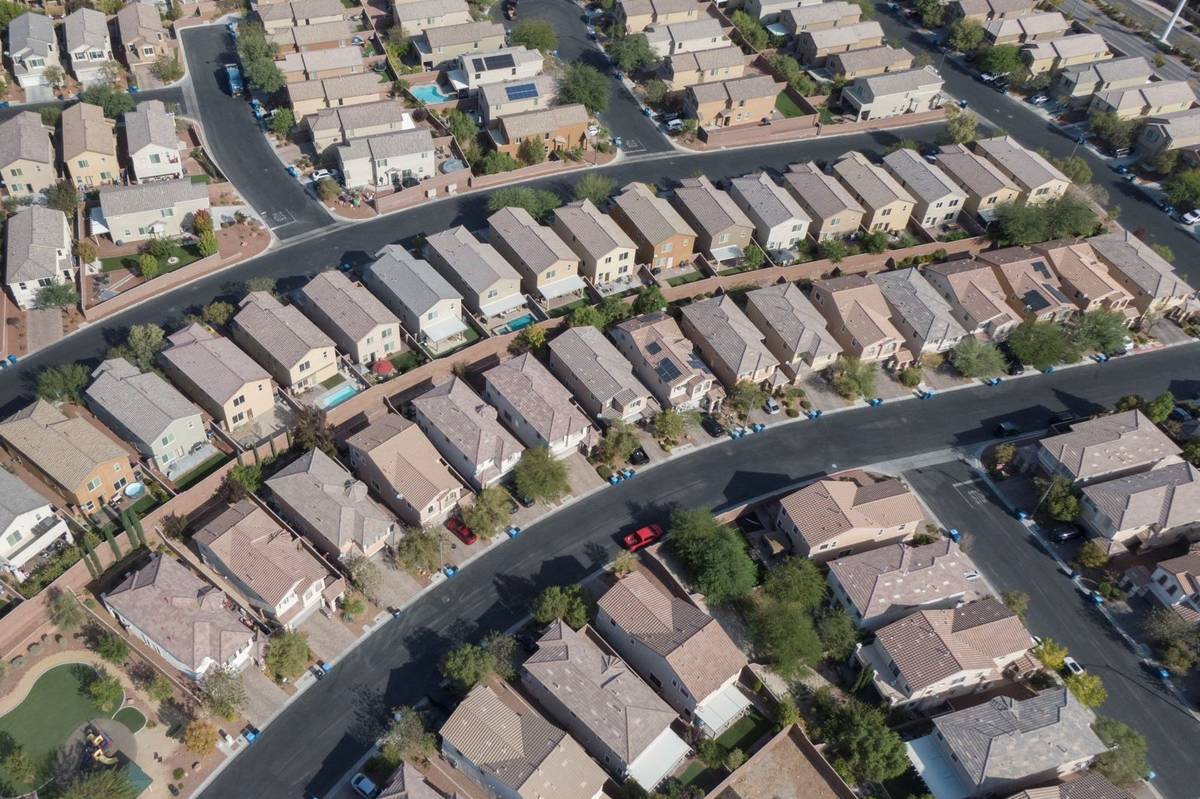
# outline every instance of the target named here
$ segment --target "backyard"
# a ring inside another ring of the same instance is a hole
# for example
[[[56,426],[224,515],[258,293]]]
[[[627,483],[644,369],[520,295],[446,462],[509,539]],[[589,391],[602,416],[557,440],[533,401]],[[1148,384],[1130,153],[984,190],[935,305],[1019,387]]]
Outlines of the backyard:
[[[793,100],[788,96],[786,92],[781,92],[777,97],[775,105],[776,110],[785,117],[789,118],[806,115],[806,112]]]
[[[751,708],[748,713],[726,729],[716,740],[721,751],[728,752],[734,749],[740,749],[747,758],[752,754],[756,743],[774,732],[773,723]],[[678,774],[679,781],[685,786],[695,786],[707,791],[719,783],[728,772],[724,767],[710,767],[697,757]]]
[[[160,274],[166,274],[202,258],[199,251],[194,245],[183,245],[177,242],[172,242],[172,248],[170,254],[165,258],[159,259]],[[103,272],[109,272],[124,268],[132,272],[138,272],[138,253],[126,255],[116,256],[101,259],[101,268]],[[171,259],[176,259],[173,263]]]

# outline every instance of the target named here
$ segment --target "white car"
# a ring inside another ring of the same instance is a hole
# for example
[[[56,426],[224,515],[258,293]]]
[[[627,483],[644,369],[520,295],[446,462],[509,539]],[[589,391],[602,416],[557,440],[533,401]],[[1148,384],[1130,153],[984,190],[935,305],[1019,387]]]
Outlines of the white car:
[[[322,180],[328,178],[332,178],[333,174],[329,170],[323,169],[317,169],[310,176],[313,183],[317,183]]]
[[[380,790],[370,778],[360,772],[352,777],[350,783],[353,788],[358,794],[366,799],[375,799],[378,795]]]
[[[1200,221],[1200,208],[1198,208],[1181,215],[1180,220],[1185,224],[1194,224]]]
[[[777,400],[772,397],[768,397],[764,403],[764,409],[768,414],[773,415],[778,414],[781,410],[780,405]]]
[[[1063,664],[1066,671],[1072,676],[1084,674],[1085,670],[1073,657],[1068,656],[1064,658]]]

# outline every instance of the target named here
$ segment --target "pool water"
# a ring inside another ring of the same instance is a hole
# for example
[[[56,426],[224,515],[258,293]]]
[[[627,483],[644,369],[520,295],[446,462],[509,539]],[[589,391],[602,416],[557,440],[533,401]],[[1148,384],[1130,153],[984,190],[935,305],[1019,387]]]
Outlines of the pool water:
[[[411,88],[409,90],[415,99],[419,100],[427,104],[434,104],[448,101],[455,98],[453,95],[447,95],[442,92],[435,83]]]
[[[506,326],[508,333],[517,332],[529,326],[534,323],[533,315],[527,314],[510,322]]]
[[[357,387],[351,383],[346,383],[334,391],[322,397],[318,403],[322,409],[330,409],[346,401],[351,397],[358,393]]]

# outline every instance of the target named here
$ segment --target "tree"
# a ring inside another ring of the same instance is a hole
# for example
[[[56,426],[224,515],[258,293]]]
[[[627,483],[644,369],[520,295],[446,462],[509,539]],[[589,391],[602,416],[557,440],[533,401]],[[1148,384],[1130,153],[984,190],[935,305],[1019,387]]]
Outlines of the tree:
[[[814,82],[800,65],[796,59],[788,55],[777,52],[768,59],[768,63],[772,71],[786,82],[788,86],[802,96],[809,96],[815,93],[816,87]]]
[[[483,489],[469,506],[462,510],[463,521],[480,539],[488,540],[498,533],[508,522],[511,512],[510,499],[503,489],[494,485]]]
[[[1075,345],[1082,350],[1092,350],[1103,353],[1113,352],[1121,348],[1128,333],[1124,318],[1120,313],[1102,308],[1082,313],[1075,322],[1071,334]]]
[[[61,799],[95,799],[100,796],[106,799],[136,799],[139,791],[130,780],[128,767],[114,768],[90,769],[77,774],[57,796]]]
[[[562,461],[556,458],[544,447],[532,447],[525,450],[515,469],[515,483],[518,493],[537,502],[555,502],[570,491],[567,467]]]
[[[394,25],[388,32],[385,46],[393,55],[398,60],[402,60],[408,55],[412,45],[411,40],[402,25]]]
[[[1023,592],[1017,591],[1004,591],[1001,596],[1002,603],[1015,615],[1024,622],[1027,613],[1029,602],[1029,595]]]
[[[1179,158],[1179,150],[1164,150],[1154,157],[1149,164],[1150,168],[1159,175],[1168,176],[1172,174],[1178,166]]]
[[[267,94],[273,94],[281,89],[285,82],[281,73],[274,61],[276,50],[275,45],[267,39],[263,26],[259,23],[246,23],[239,27],[237,47],[243,71],[249,83]]]
[[[331,457],[336,454],[336,446],[332,429],[318,410],[309,406],[305,406],[293,416],[293,445],[306,452],[316,449]]]
[[[942,26],[945,20],[946,7],[935,0],[916,0],[914,6],[920,16],[922,24],[926,27],[931,28],[937,28]]]
[[[598,445],[598,456],[609,463],[618,463],[625,462],[641,443],[636,430],[632,425],[622,420],[612,420]]]
[[[235,503],[257,492],[262,485],[262,478],[261,467],[257,464],[239,464],[227,472],[222,484],[222,490],[226,500],[231,503]]]
[[[35,783],[38,778],[38,766],[34,759],[22,748],[17,744],[8,751],[0,762],[0,769],[10,779],[16,782],[27,784]]]
[[[0,4],[0,30],[6,30],[9,24],[14,19],[30,11],[29,7],[21,4],[3,0]]]
[[[765,261],[765,253],[757,243],[751,242],[746,249],[742,257],[742,264],[750,269],[759,269]]]
[[[1042,664],[1046,668],[1057,672],[1063,668],[1068,654],[1068,648],[1051,638],[1044,638],[1031,652]]]
[[[53,185],[47,192],[47,204],[50,208],[61,211],[69,216],[74,214],[80,200],[79,192],[72,181],[64,179]]]
[[[396,545],[393,558],[405,569],[416,574],[432,574],[441,567],[440,540],[438,531],[428,527],[408,528]]]
[[[828,702],[832,705],[819,721],[820,732],[827,742],[825,756],[839,773],[851,783],[871,783],[882,782],[904,773],[909,767],[904,743],[898,734],[889,728],[883,711],[850,697],[845,703]]]
[[[213,301],[201,309],[201,319],[207,324],[221,326],[225,326],[232,317],[236,310],[233,305],[227,302],[219,301]]]
[[[546,159],[547,154],[545,145],[540,138],[531,137],[524,140],[519,147],[518,153],[519,158],[525,163],[531,165],[543,163]]]
[[[129,647],[125,640],[117,634],[112,632],[104,632],[96,641],[96,652],[103,660],[116,665],[122,665],[127,661],[129,654]]]
[[[1014,355],[1024,364],[1031,365],[1040,371],[1078,358],[1078,351],[1061,326],[1052,322],[1034,321],[1025,321],[1014,330],[1008,339],[1008,343]]]
[[[392,719],[387,730],[378,741],[380,753],[390,763],[398,765],[403,762],[416,763],[427,761],[436,751],[437,745],[435,736],[428,730],[422,717],[415,709],[407,706],[399,706],[393,712]]]
[[[657,106],[665,102],[671,90],[664,81],[658,78],[647,80],[642,86],[646,104]]]
[[[1024,64],[1020,57],[1020,48],[1013,44],[1003,44],[990,47],[984,50],[979,57],[978,61],[981,69],[986,72],[996,75],[1007,75],[1017,72],[1023,68]]]
[[[90,372],[84,364],[70,363],[46,368],[39,372],[36,379],[36,392],[38,397],[49,402],[72,402],[77,404],[82,402],[82,393],[90,381]]]
[[[632,312],[630,306],[619,297],[615,296],[608,296],[602,300],[598,307],[598,309],[604,319],[606,327],[617,324],[629,318]]]
[[[41,288],[36,295],[36,304],[42,308],[63,308],[78,304],[79,296],[73,284],[65,282],[53,282],[49,285]]]
[[[145,689],[150,698],[155,702],[162,703],[171,698],[174,694],[174,687],[170,681],[162,674],[156,673],[148,684]]]
[[[94,262],[97,257],[96,247],[91,243],[85,240],[77,240],[73,243],[72,250],[73,254],[84,264],[89,264]]]
[[[182,541],[185,537],[188,525],[186,517],[173,513],[165,515],[160,524],[162,535],[173,540]]]
[[[71,632],[77,629],[83,624],[84,615],[76,598],[71,592],[52,587],[49,591],[50,600],[49,605],[51,622],[62,632]]]
[[[862,237],[862,242],[865,249],[869,252],[876,254],[882,253],[887,250],[888,240],[888,236],[886,232],[880,230],[869,232]]]
[[[1160,424],[1166,421],[1174,409],[1175,405],[1175,398],[1172,392],[1166,391],[1158,395],[1144,406],[1143,411],[1148,418],[1156,424]]]
[[[116,119],[125,113],[134,109],[135,103],[131,95],[112,84],[102,82],[90,86],[81,93],[80,98],[82,102],[100,106],[105,117],[112,119]]]
[[[1042,506],[1051,518],[1061,522],[1071,522],[1078,518],[1080,511],[1079,501],[1067,479],[1061,476],[1056,476],[1048,481],[1041,479],[1035,480],[1035,485],[1043,494]]]
[[[1097,569],[1101,568],[1107,564],[1109,560],[1109,556],[1105,549],[1093,539],[1089,539],[1083,543],[1078,552],[1076,558],[1079,565],[1088,569]]]
[[[978,119],[972,112],[960,110],[951,115],[947,122],[946,129],[946,135],[951,143],[962,144],[967,144],[974,141],[977,136]]]
[[[563,104],[579,103],[585,106],[589,113],[594,115],[602,113],[607,109],[611,92],[611,82],[595,68],[579,62],[573,62],[567,66],[560,83],[559,92],[559,101]]]
[[[982,45],[984,38],[984,31],[982,26],[977,20],[968,18],[956,19],[948,28],[947,43],[953,50],[964,53],[974,53]]]
[[[246,705],[247,697],[242,678],[238,672],[223,668],[213,668],[204,678],[201,684],[201,693],[204,706],[211,712],[227,720],[233,720]]]
[[[789,557],[781,563],[768,571],[764,582],[763,591],[765,595],[775,602],[787,605],[805,613],[813,611],[821,604],[826,594],[826,582],[817,565],[806,557]]]
[[[901,384],[908,388],[916,388],[921,382],[923,378],[923,373],[919,365],[904,367],[899,373],[898,377]]]
[[[290,134],[295,122],[293,113],[290,109],[284,108],[276,109],[270,123],[270,128],[273,133],[282,140],[286,141],[290,139]]]
[[[478,137],[480,130],[474,119],[458,109],[451,109],[444,114],[444,121],[448,130],[460,144],[475,141]]]
[[[160,263],[151,253],[143,253],[137,256],[138,270],[139,274],[146,280],[151,280],[158,276],[160,272]]]
[[[683,561],[691,576],[693,584],[709,601],[718,604],[743,596],[753,588],[757,578],[757,568],[747,553],[744,539],[729,527],[718,522],[709,510],[677,510],[672,513],[668,543],[674,553]]]
[[[728,405],[743,419],[747,418],[750,412],[764,403],[768,396],[761,386],[748,380],[739,380],[729,392],[727,399]]]
[[[621,71],[631,74],[644,67],[650,66],[658,60],[658,56],[650,46],[646,36],[641,33],[637,33],[618,38],[609,47],[609,53],[613,61]]]
[[[111,714],[119,707],[124,697],[124,691],[119,680],[115,677],[108,674],[104,669],[100,668],[92,679],[86,683],[86,692],[89,698],[104,712]]]
[[[217,728],[211,723],[198,719],[190,722],[184,730],[183,742],[187,750],[198,755],[206,755],[215,749],[218,737]]]
[[[1098,756],[1094,763],[1095,769],[1116,785],[1128,788],[1140,782],[1149,772],[1147,760],[1148,746],[1145,737],[1128,726],[1109,717],[1098,715],[1093,725],[1094,732],[1109,749]]]
[[[319,180],[316,186],[316,190],[319,198],[322,202],[330,203],[339,197],[341,192],[341,187],[336,181],[331,178],[326,177]]]
[[[57,127],[62,114],[62,109],[57,106],[47,106],[39,109],[39,113],[43,126],[53,128]]]
[[[661,290],[657,285],[643,287],[639,290],[633,304],[634,314],[641,315],[666,310],[667,302]]]
[[[746,44],[756,51],[760,51],[767,47],[769,40],[768,32],[758,19],[739,9],[732,14],[731,21]]]
[[[350,584],[365,597],[373,602],[377,601],[379,589],[382,582],[382,573],[378,565],[363,555],[357,554],[351,554],[343,558],[343,560]]]
[[[750,633],[756,657],[771,664],[774,670],[787,679],[794,679],[819,662],[823,652],[823,644],[815,629],[810,615],[794,611],[788,606],[768,602],[751,617]]]
[[[180,80],[183,76],[184,70],[178,55],[161,54],[152,66],[151,70],[155,77],[164,84],[168,84]]]
[[[531,50],[538,50],[544,55],[557,49],[558,45],[557,37],[553,26],[548,22],[534,19],[520,22],[512,28],[509,39],[512,46],[523,46]]]
[[[522,208],[530,214],[535,220],[542,221],[563,203],[561,197],[554,191],[517,186],[498,189],[489,195],[487,206],[489,215],[507,207],[517,207]]]
[[[43,72],[43,77],[49,85],[56,88],[62,86],[66,78],[66,74],[62,67],[57,64],[50,64]],[[85,99],[84,102],[90,102]]]
[[[509,349],[516,354],[528,352],[541,352],[546,345],[547,339],[545,327],[530,326],[523,329],[511,343]]]
[[[1091,169],[1082,157],[1076,155],[1053,160],[1053,164],[1073,183],[1080,186],[1086,185],[1092,181],[1093,174]]]
[[[539,624],[546,625],[560,619],[573,629],[578,630],[587,623],[589,611],[580,586],[571,584],[570,586],[550,586],[543,590],[534,603],[533,617]]]
[[[263,276],[257,276],[249,279],[243,284],[247,293],[262,292],[275,295],[277,284],[275,279]]]
[[[850,616],[840,608],[831,608],[819,616],[817,622],[817,632],[823,647],[824,652],[827,657],[835,661],[844,661],[854,652],[858,639],[857,630]]]
[[[581,177],[575,184],[573,191],[574,199],[578,201],[588,200],[598,207],[603,207],[616,187],[615,180],[602,174],[594,172],[589,172]]]
[[[662,411],[655,416],[653,422],[653,428],[656,438],[666,447],[674,446],[684,437],[686,430],[686,420],[684,414],[672,407]]]
[[[828,260],[833,263],[840,263],[846,256],[849,252],[848,245],[842,239],[834,238],[830,238],[820,243],[818,249],[821,257]]]
[[[484,647],[469,643],[464,643],[447,653],[440,667],[442,675],[464,694],[496,674],[497,664],[495,655]]]
[[[876,365],[852,356],[841,356],[830,369],[831,383],[835,391],[847,399],[855,399],[859,397],[875,397],[877,370]]]
[[[1045,233],[1046,240],[1089,235],[1096,229],[1097,221],[1095,213],[1087,202],[1073,195],[1065,194],[1044,205]]]
[[[1073,674],[1066,677],[1064,681],[1066,686],[1081,704],[1088,708],[1093,709],[1103,704],[1107,698],[1107,692],[1100,678],[1096,675],[1087,672],[1079,674]]]
[[[270,637],[264,663],[277,683],[295,679],[305,672],[311,655],[307,633],[294,630],[285,630]]]
[[[1088,122],[1091,132],[1114,148],[1129,147],[1141,123],[1136,119],[1122,119],[1113,112],[1101,112],[1092,114],[1089,118]]]
[[[128,360],[142,371],[147,372],[153,368],[153,360],[165,346],[165,336],[162,328],[154,324],[147,323],[132,326],[127,335],[125,344],[120,353],[128,355]]]
[[[353,622],[357,616],[361,615],[366,609],[366,605],[360,595],[356,594],[350,594],[343,599],[341,607],[341,614],[344,620],[348,622]]]

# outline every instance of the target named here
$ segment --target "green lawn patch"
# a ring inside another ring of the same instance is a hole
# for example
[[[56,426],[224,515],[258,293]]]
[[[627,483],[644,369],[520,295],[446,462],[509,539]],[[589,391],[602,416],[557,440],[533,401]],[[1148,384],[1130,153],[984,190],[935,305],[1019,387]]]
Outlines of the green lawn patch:
[[[182,491],[212,473],[228,460],[228,456],[224,453],[219,452],[191,470],[191,471],[174,481],[177,489]]]
[[[552,318],[557,318],[568,315],[573,312],[576,308],[591,304],[590,300],[585,297],[548,311],[548,316]]]
[[[190,178],[191,183],[196,184],[206,184],[210,183],[211,179],[207,174],[191,175]]]
[[[202,257],[195,246],[185,246],[175,243],[168,257],[160,260],[160,274],[164,274],[174,271],[195,261]],[[135,273],[138,271],[138,253],[101,259],[101,269],[104,273],[123,268]],[[174,264],[169,262],[171,258],[177,259]]]
[[[783,116],[788,118],[800,116],[805,116],[806,112],[785,92],[780,92],[775,103],[775,107]]]
[[[345,382],[345,378],[340,372],[321,382],[321,386],[324,388],[329,389],[333,388]]]
[[[719,775],[718,771],[707,767],[703,762],[696,760],[687,766],[678,778],[683,787],[697,786],[702,788],[715,786],[719,780]]]
[[[717,738],[717,742],[724,748],[729,749],[739,748],[748,754],[751,747],[764,735],[771,730],[773,725],[755,710],[751,709],[748,713],[729,727]]]
[[[668,280],[668,284],[673,287],[689,284],[702,279],[703,275],[697,270],[696,270],[685,275],[675,277]]]
[[[390,359],[390,361],[398,373],[402,374],[415,368],[421,365],[425,362],[425,357],[418,351],[412,349]]]
[[[113,720],[118,722],[125,726],[132,732],[136,734],[145,726],[147,720],[144,714],[136,708],[131,706],[127,706],[122,708],[113,716]]]
[[[748,271],[752,271],[750,267],[743,265],[739,265],[718,271],[718,275],[723,276],[728,276],[737,274]]]

